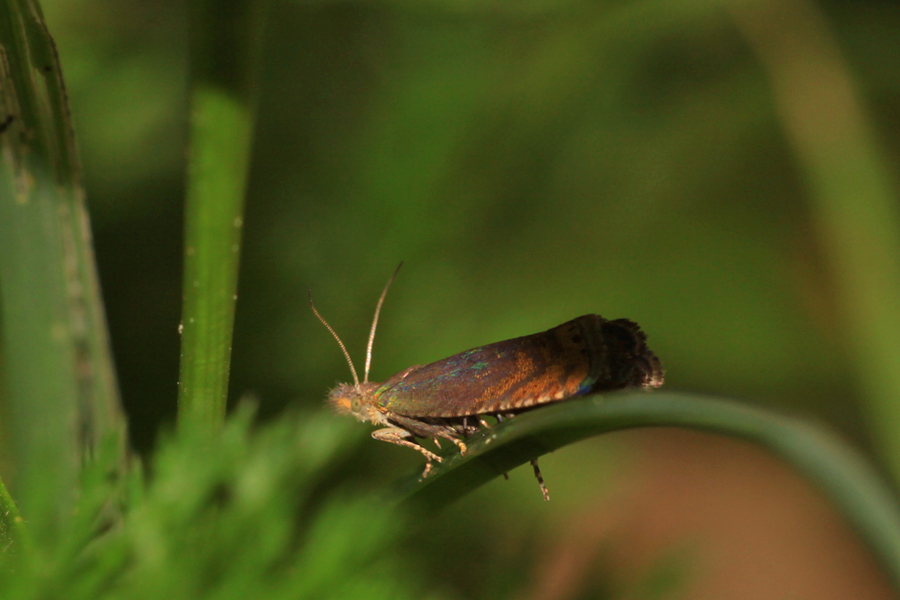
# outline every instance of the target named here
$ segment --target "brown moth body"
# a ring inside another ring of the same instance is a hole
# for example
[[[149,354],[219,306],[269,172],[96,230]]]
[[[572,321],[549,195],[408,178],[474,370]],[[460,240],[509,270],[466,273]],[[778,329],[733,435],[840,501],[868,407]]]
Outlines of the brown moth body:
[[[431,471],[432,461],[441,462],[442,458],[415,442],[415,438],[445,439],[457,445],[463,454],[467,450],[463,439],[488,424],[483,417],[492,416],[500,420],[544,404],[565,400],[592,392],[637,388],[650,389],[662,385],[665,376],[660,361],[647,346],[646,337],[637,324],[627,319],[608,320],[596,315],[585,315],[543,332],[478,347],[430,364],[410,367],[381,383],[368,382],[368,375],[375,329],[382,304],[398,267],[380,296],[370,334],[364,381],[360,383],[346,348],[333,330],[310,303],[315,314],[338,341],[353,372],[354,384],[341,384],[329,394],[329,401],[338,411],[382,427],[371,434],[376,439],[415,449],[427,458],[423,478]],[[545,498],[550,499],[535,460],[533,464]]]

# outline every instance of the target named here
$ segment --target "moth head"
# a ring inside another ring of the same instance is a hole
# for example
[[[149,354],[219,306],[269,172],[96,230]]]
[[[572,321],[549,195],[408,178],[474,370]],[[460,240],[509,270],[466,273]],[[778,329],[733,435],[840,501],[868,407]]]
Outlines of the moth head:
[[[349,384],[340,384],[330,392],[328,398],[329,402],[339,414],[350,414],[363,421],[381,422],[381,413],[374,405],[372,400],[377,384],[371,383],[364,383],[359,385]]]
[[[387,423],[387,419],[384,415],[384,411],[378,409],[373,401],[373,395],[379,385],[368,381],[374,338],[380,312],[388,290],[402,265],[402,261],[389,280],[382,293],[377,304],[368,342],[364,375],[364,379],[361,383],[354,365],[344,344],[334,330],[318,312],[313,302],[311,291],[309,293],[309,301],[313,313],[332,335],[339,345],[349,365],[355,384],[341,384],[329,393],[329,401],[340,414],[351,414],[363,421],[370,421],[374,423]]]

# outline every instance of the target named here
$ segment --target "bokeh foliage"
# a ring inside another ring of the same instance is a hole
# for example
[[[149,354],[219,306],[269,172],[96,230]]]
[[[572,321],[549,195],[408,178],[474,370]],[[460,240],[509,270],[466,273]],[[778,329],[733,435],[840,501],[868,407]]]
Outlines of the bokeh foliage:
[[[347,456],[346,427],[320,414],[292,414],[251,435],[253,409],[245,404],[211,443],[208,435],[181,434],[177,439],[170,435],[150,465],[153,482],[145,486],[141,469],[133,469],[126,479],[109,478],[118,454],[107,447],[82,474],[81,494],[73,520],[50,552],[25,554],[10,573],[8,561],[0,578],[0,592],[6,598],[66,597],[74,599],[119,598],[410,598],[415,597],[408,578],[400,577],[399,556],[393,551],[404,528],[403,519],[387,506],[373,513],[371,497],[348,489],[323,495],[322,476],[339,465]],[[126,521],[112,525],[106,517],[110,495],[122,497]]]

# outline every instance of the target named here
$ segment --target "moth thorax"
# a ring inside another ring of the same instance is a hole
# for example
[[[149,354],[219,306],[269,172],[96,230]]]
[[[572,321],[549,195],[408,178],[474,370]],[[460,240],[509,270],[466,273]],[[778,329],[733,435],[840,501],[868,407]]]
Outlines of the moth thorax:
[[[362,383],[358,386],[351,384],[340,384],[329,393],[328,400],[337,412],[341,414],[350,414],[361,420],[366,421],[372,420],[371,411],[375,409],[370,405],[372,396],[378,384],[373,383]]]

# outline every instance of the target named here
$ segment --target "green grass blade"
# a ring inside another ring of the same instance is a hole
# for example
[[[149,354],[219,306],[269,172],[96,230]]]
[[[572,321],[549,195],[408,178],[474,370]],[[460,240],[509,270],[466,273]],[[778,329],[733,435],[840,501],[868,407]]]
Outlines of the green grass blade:
[[[36,541],[51,540],[69,517],[81,459],[93,452],[105,433],[112,432],[124,443],[125,429],[109,347],[92,248],[79,166],[59,61],[36,1],[6,0],[0,3],[0,120],[5,125],[0,137],[0,292],[2,296],[3,350],[7,368],[6,429],[10,437],[10,451],[18,478],[11,485]]]
[[[827,495],[865,542],[895,584],[900,590],[900,507],[893,492],[859,454],[834,436],[806,423],[733,402],[688,395],[659,392],[615,395],[595,395],[541,408],[506,421],[478,434],[467,441],[468,451],[465,456],[452,455],[434,469],[432,475],[421,481],[415,476],[401,482],[395,490],[405,502],[418,504],[430,509],[440,508],[488,481],[543,454],[588,437],[608,432],[641,427],[684,427],[746,440],[764,447],[784,460]]]
[[[187,192],[182,329],[182,348],[179,389],[179,423],[214,430],[222,425],[226,409],[245,191],[252,143],[256,56],[261,42],[261,3],[254,0],[198,1],[194,2],[192,14],[190,100],[191,104],[190,149]]]

